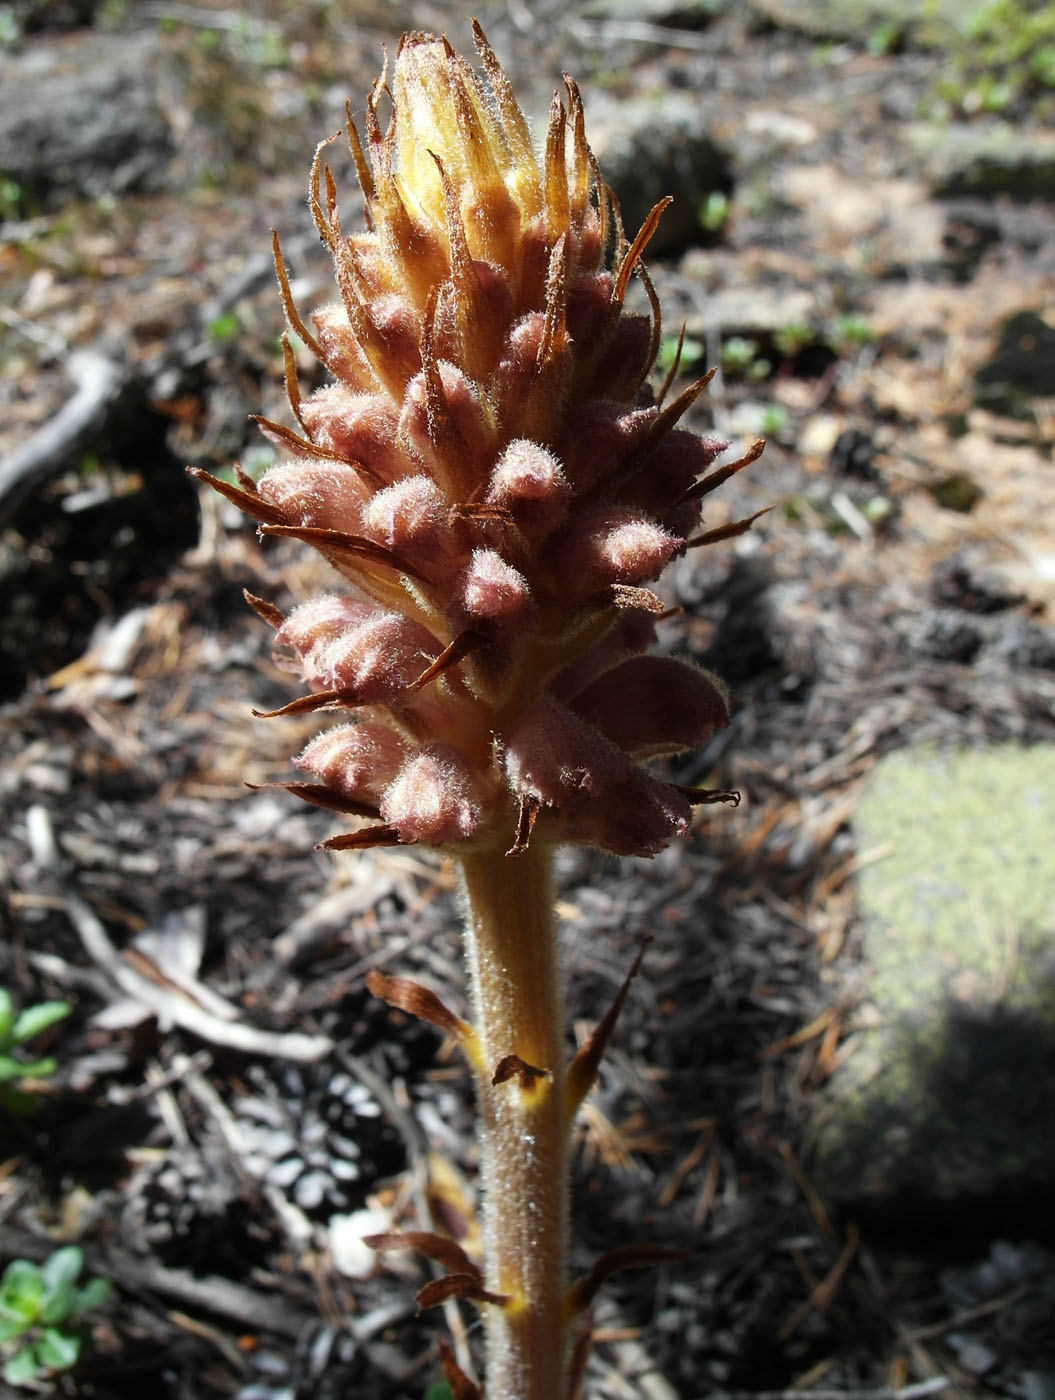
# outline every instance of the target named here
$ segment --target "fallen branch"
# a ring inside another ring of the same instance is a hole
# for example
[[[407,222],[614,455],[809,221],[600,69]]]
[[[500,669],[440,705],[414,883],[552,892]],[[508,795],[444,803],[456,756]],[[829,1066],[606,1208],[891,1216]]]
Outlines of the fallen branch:
[[[6,522],[25,498],[42,483],[69,465],[99,437],[131,381],[131,373],[128,367],[95,350],[74,350],[66,359],[66,370],[75,387],[75,393],[55,415],[0,461],[0,524]]]
[[[66,911],[90,957],[125,994],[145,1006],[163,1022],[178,1026],[208,1042],[250,1054],[299,1061],[319,1061],[332,1052],[334,1043],[329,1037],[291,1032],[270,1032],[243,1023],[224,1020],[179,993],[159,986],[131,968],[109,940],[101,922],[87,904],[76,894],[65,892],[63,899]]]
[[[219,1276],[198,1277],[188,1271],[170,1269],[149,1260],[141,1259],[121,1249],[88,1247],[84,1247],[88,1271],[105,1275],[120,1286],[136,1293],[148,1290],[179,1302],[244,1324],[250,1319],[255,1328],[286,1336],[300,1337],[314,1320],[311,1314],[298,1311],[289,1299],[276,1300],[265,1294]],[[56,1241],[6,1226],[0,1244],[0,1257],[43,1260],[54,1250]]]
[[[952,1385],[952,1381],[946,1376],[934,1376],[925,1380],[902,1387],[881,1387],[874,1389],[802,1389],[750,1392],[713,1392],[709,1400],[921,1400],[938,1394]]]
[[[56,879],[64,909],[90,958],[118,989],[156,1015],[163,1024],[175,1025],[211,1043],[255,1055],[299,1061],[318,1061],[332,1053],[334,1046],[330,1037],[292,1032],[271,1032],[220,1017],[177,990],[160,985],[133,968],[110,940],[101,922],[84,899],[67,887],[48,811],[36,805],[27,814],[27,824],[35,860]]]

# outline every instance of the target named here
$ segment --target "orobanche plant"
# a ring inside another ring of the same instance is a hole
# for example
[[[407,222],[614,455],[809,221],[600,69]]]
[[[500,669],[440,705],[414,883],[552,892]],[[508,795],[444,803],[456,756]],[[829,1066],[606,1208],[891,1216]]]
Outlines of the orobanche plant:
[[[727,721],[727,696],[719,681],[686,661],[650,652],[665,607],[649,586],[673,556],[742,533],[750,521],[701,530],[701,500],[762,451],[714,467],[726,444],[676,426],[708,381],[700,378],[667,405],[645,385],[661,339],[659,304],[640,260],[667,202],[661,202],[629,241],[587,143],[580,91],[566,78],[566,103],[556,94],[539,150],[492,49],[473,25],[483,77],[441,38],[408,33],[366,100],[365,143],[349,117],[348,136],[365,202],[365,230],[342,229],[334,181],[319,146],[311,173],[310,210],[334,261],[339,300],[302,320],[276,240],[276,268],[290,327],[332,376],[328,386],[302,398],[291,345],[286,341],[287,390],[296,427],[260,423],[286,458],[255,483],[241,473],[236,487],[198,473],[258,521],[261,534],[304,540],[333,566],[340,586],[283,614],[272,603],[249,597],[309,691],[274,714],[326,713],[336,719],[294,760],[305,780],[286,785],[295,795],[363,821],[324,844],[337,851],[417,842],[444,851],[460,872],[473,1023],[456,1018],[431,992],[402,978],[372,975],[375,994],[438,1025],[459,1042],[475,1074],[479,1105],[484,1253],[482,1268],[452,1241],[424,1231],[375,1239],[377,1248],[417,1247],[450,1270],[422,1292],[424,1304],[466,1295],[483,1308],[488,1400],[558,1400],[578,1394],[589,1336],[588,1305],[607,1272],[651,1257],[648,1249],[619,1249],[570,1287],[566,1275],[568,1138],[626,992],[577,1056],[567,1064],[552,880],[555,847],[582,842],[619,855],[650,856],[689,828],[693,804],[735,799],[735,794],[678,786],[649,771],[648,761],[698,746]],[[632,314],[623,304],[634,273],[642,280],[652,314]],[[480,1394],[445,1351],[446,1371],[456,1397]]]

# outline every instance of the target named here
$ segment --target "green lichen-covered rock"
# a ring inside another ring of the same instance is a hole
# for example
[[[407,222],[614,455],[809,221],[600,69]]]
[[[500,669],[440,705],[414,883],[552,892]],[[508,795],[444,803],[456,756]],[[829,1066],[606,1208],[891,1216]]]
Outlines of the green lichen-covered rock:
[[[731,0],[589,0],[581,12],[586,18],[594,20],[653,24],[659,26],[694,29],[705,27],[724,9],[729,7]]]
[[[1007,1204],[1055,1186],[1055,746],[1009,747],[975,751],[905,750],[882,760],[854,818],[859,851],[864,860],[859,879],[859,908],[870,975],[859,1042],[822,1096],[812,1126],[813,1171],[828,1198],[898,1213],[979,1201]]]
[[[906,40],[919,47],[944,48],[964,36],[978,15],[984,12],[987,0],[910,0],[750,0],[750,7],[769,22],[822,39],[846,40],[863,44],[886,33],[892,39]]]

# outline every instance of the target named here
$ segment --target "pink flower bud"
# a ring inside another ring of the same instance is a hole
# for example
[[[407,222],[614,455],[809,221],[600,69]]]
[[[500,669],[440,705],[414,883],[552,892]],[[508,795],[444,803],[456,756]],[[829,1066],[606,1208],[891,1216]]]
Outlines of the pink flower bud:
[[[647,457],[633,483],[633,492],[637,501],[644,509],[660,513],[690,488],[693,484],[728,446],[728,442],[715,436],[701,437],[683,430],[675,430],[662,439]]]
[[[315,737],[295,761],[297,767],[321,781],[327,788],[349,799],[377,803],[385,787],[392,782],[406,758],[406,741],[388,724],[375,719],[335,727]]]
[[[407,463],[397,444],[398,417],[386,395],[353,393],[341,384],[323,387],[300,404],[300,417],[315,442],[361,465],[369,475],[385,482],[396,480],[406,473]]]
[[[362,508],[369,495],[369,490],[363,478],[353,467],[319,459],[314,461],[298,459],[278,465],[268,470],[258,483],[259,496],[280,508],[289,524],[353,532],[357,529]]]
[[[420,842],[438,847],[469,839],[479,824],[483,802],[481,784],[471,764],[459,751],[447,745],[432,743],[422,748],[405,765],[383,795],[380,806],[382,819],[397,829],[404,843]]]
[[[569,330],[574,342],[580,344],[587,353],[594,347],[601,344],[608,331],[612,318],[611,296],[613,280],[609,272],[595,272],[575,277],[569,287],[567,316]],[[601,393],[607,393],[607,386],[598,386]]]
[[[416,310],[397,294],[389,293],[376,298],[365,309],[365,318],[374,331],[372,342],[374,349],[373,367],[378,378],[390,390],[404,386],[419,369],[421,361],[419,350],[420,334],[420,322]]]
[[[593,369],[593,381],[598,387],[602,386],[606,395],[621,399],[632,393],[638,388],[647,372],[652,330],[651,318],[641,316],[623,316],[617,325]]]
[[[362,515],[363,532],[415,564],[424,576],[430,578],[460,566],[468,551],[464,543],[464,530],[450,523],[448,501],[430,476],[420,475],[406,479],[378,492],[365,506]]]
[[[564,706],[546,696],[535,702],[518,725],[507,735],[503,757],[504,770],[514,793],[547,806],[573,807],[588,799],[596,799],[608,786],[625,778],[629,763],[624,755]]]
[[[466,344],[465,309],[457,287],[450,283],[440,291],[434,326],[434,343],[438,359],[474,366],[493,364],[502,350],[503,331],[513,317],[512,296],[508,280],[502,269],[487,262],[477,260],[471,264],[471,274],[474,284],[474,308],[480,323],[473,326],[472,343]]]
[[[634,759],[639,760],[703,746],[717,729],[728,723],[728,703],[726,689],[710,674],[672,657],[645,655],[629,658],[596,678],[568,702],[576,714],[597,728]]]
[[[623,780],[617,785],[606,790],[604,800],[581,805],[566,813],[560,831],[565,840],[581,844],[594,845],[612,854],[626,856],[651,856],[662,850],[672,839],[687,834],[691,818],[691,807],[686,798],[674,788],[657,780],[640,768],[629,767]]]
[[[495,465],[486,497],[487,503],[508,511],[520,528],[529,535],[546,535],[561,524],[567,515],[571,489],[555,456],[540,445],[526,439],[516,439],[507,446]]]
[[[456,605],[459,620],[469,626],[487,623],[508,627],[520,625],[531,613],[533,605],[530,589],[523,575],[510,565],[494,550],[479,549],[475,551],[459,582]]]
[[[374,611],[366,601],[353,599],[345,595],[325,594],[303,603],[291,612],[275,635],[276,660],[287,669],[301,669],[311,689],[320,690],[330,688],[328,673],[320,666],[319,657],[327,646],[344,633],[362,623]],[[295,660],[283,660],[281,648],[289,648],[297,655]]]
[[[624,510],[609,510],[597,512],[576,523],[575,533],[564,541],[558,567],[561,578],[581,596],[611,584],[638,585],[656,578],[666,564],[683,546],[683,541],[664,530],[653,520],[640,513]]]
[[[539,355],[545,331],[545,318],[540,312],[531,312],[514,323],[507,334],[504,349],[495,374],[495,388],[497,399],[497,418],[511,437],[538,438],[540,425],[546,419],[545,406],[540,407],[536,401],[536,390],[539,378]]]
[[[418,374],[408,385],[399,424],[399,439],[413,451],[455,503],[469,497],[473,488],[472,472],[481,462],[489,460],[493,438],[493,424],[478,392],[457,368],[444,360],[438,366],[443,402],[435,403],[430,395],[425,370]]]
[[[618,403],[594,401],[583,405],[570,421],[562,447],[565,456],[566,474],[578,490],[584,490],[614,473],[644,437],[655,415],[654,410],[628,412]]]
[[[322,349],[326,366],[339,378],[342,386],[353,391],[375,390],[377,382],[369,363],[350,326],[345,308],[339,303],[333,303],[314,312],[311,319],[319,345]]]
[[[551,681],[551,690],[555,697],[566,704],[599,677],[612,670],[618,663],[647,651],[656,642],[656,630],[654,617],[641,609],[624,610],[614,625],[595,643],[560,671]]]
[[[689,803],[678,791],[633,765],[621,749],[562,705],[548,699],[540,699],[509,738],[502,763],[511,786],[518,797],[530,799],[551,810],[549,822],[556,839],[595,845],[617,855],[650,855],[661,849],[673,836],[686,832],[691,815]]]
[[[369,704],[390,700],[414,681],[441,650],[431,633],[419,623],[398,613],[374,611],[356,625],[341,633],[315,654],[313,659],[324,678],[326,688],[353,690],[357,703]]]

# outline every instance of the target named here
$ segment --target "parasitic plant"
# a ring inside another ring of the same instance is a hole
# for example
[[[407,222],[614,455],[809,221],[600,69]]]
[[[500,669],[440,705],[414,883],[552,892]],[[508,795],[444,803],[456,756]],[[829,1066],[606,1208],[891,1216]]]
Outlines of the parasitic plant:
[[[666,405],[645,384],[660,342],[659,304],[640,260],[668,199],[628,241],[586,141],[581,95],[571,78],[553,100],[543,143],[537,150],[498,59],[474,24],[482,77],[441,38],[408,33],[366,101],[365,143],[349,117],[348,135],[365,201],[365,230],[342,229],[333,177],[316,151],[309,205],[334,262],[340,300],[302,320],[276,240],[277,273],[290,326],[331,375],[328,386],[302,398],[290,343],[285,344],[288,394],[296,426],[260,423],[286,458],[255,483],[209,481],[259,522],[260,533],[308,542],[334,567],[340,586],[283,614],[269,602],[249,598],[309,691],[274,714],[321,712],[336,719],[295,760],[304,780],[285,785],[298,796],[362,821],[324,844],[338,851],[417,842],[443,850],[460,872],[473,1020],[469,1025],[408,979],[372,975],[377,995],[438,1025],[459,1042],[474,1072],[479,1104],[484,1252],[482,1269],[451,1241],[423,1232],[376,1238],[377,1247],[415,1246],[449,1267],[421,1301],[470,1296],[484,1309],[488,1400],[557,1400],[577,1394],[589,1335],[580,1318],[607,1271],[649,1259],[648,1249],[615,1251],[575,1285],[566,1280],[568,1137],[627,989],[584,1049],[567,1064],[551,870],[556,846],[582,842],[619,855],[650,856],[689,828],[693,804],[735,799],[735,794],[676,786],[649,770],[649,761],[701,745],[728,717],[722,684],[687,661],[650,653],[663,605],[649,586],[675,555],[743,532],[751,520],[702,531],[700,500],[761,452],[760,442],[738,461],[713,466],[726,444],[677,427],[708,381],[703,377]],[[641,278],[652,312],[632,315],[623,304],[632,275]],[[460,1398],[479,1393],[445,1352],[449,1379]]]

